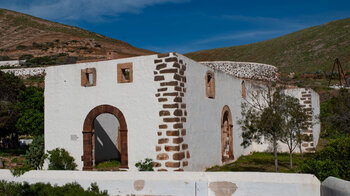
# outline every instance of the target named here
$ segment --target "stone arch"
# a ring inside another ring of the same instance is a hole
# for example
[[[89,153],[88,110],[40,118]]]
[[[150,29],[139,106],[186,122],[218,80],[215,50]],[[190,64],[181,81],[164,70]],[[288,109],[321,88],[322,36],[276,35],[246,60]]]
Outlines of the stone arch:
[[[233,149],[233,130],[232,117],[230,109],[226,104],[223,108],[221,115],[221,123],[220,121],[221,127],[221,155],[222,161],[223,163],[228,162],[234,160]]]
[[[117,108],[110,105],[101,105],[94,108],[90,111],[85,119],[83,127],[83,154],[82,159],[84,163],[83,170],[92,170],[93,166],[93,156],[92,152],[93,148],[93,139],[94,119],[99,115],[103,113],[109,113],[113,115],[118,119],[119,123],[120,144],[121,162],[121,168],[128,168],[128,160],[127,129],[127,125],[123,113]]]

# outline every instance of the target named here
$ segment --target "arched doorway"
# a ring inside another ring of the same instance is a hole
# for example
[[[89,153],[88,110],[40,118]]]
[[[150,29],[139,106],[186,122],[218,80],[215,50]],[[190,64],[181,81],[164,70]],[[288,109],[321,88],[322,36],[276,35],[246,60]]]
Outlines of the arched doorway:
[[[118,149],[120,153],[121,168],[128,168],[128,160],[127,137],[127,126],[124,115],[118,108],[108,105],[101,105],[96,107],[90,111],[85,119],[83,127],[83,154],[82,159],[84,163],[83,170],[92,170],[94,165],[95,157],[95,138],[96,118],[100,115],[106,113],[111,114],[116,117],[119,123],[119,128],[115,131],[118,132]]]
[[[231,111],[230,110],[228,106],[227,105],[223,108],[221,116],[221,147],[222,161],[223,163],[228,162],[234,160],[233,151],[233,133],[232,128],[233,128]]]

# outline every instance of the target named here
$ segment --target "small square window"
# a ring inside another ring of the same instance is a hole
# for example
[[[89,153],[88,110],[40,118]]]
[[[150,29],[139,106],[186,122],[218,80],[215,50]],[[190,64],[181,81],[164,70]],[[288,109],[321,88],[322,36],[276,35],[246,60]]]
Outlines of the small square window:
[[[118,83],[129,83],[133,82],[133,74],[132,63],[124,63],[122,64],[118,64],[117,67],[117,79]]]
[[[96,86],[96,69],[94,68],[85,68],[87,69],[82,69],[81,72],[81,86],[88,87],[92,86]]]

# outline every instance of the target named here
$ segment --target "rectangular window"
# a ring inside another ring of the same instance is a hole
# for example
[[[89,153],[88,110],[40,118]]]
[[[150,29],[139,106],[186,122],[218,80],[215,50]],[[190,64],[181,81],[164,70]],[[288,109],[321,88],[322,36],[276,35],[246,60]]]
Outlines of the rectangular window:
[[[122,63],[117,65],[117,82],[120,83],[129,83],[133,82],[133,72],[132,63]]]
[[[206,96],[211,99],[214,99],[215,97],[215,82],[214,73],[210,72],[209,70],[206,75],[206,81],[205,79],[206,85]]]
[[[87,69],[82,69],[81,72],[81,86],[88,87],[92,86],[96,86],[96,69],[94,68],[85,68]]]

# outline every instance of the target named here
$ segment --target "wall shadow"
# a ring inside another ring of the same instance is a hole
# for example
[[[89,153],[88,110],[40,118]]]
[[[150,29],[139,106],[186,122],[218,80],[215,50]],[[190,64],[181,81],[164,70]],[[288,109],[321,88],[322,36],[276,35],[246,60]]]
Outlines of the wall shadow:
[[[120,152],[117,147],[111,139],[107,133],[107,131],[100,123],[97,119],[94,120],[95,138],[95,164],[97,164],[100,162],[110,160],[116,160],[121,161],[121,156]],[[117,130],[112,130],[117,132],[119,131]]]

